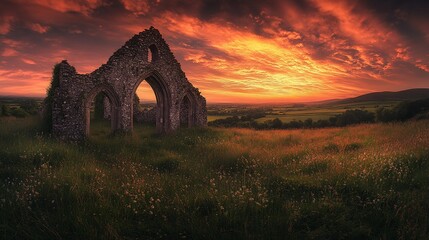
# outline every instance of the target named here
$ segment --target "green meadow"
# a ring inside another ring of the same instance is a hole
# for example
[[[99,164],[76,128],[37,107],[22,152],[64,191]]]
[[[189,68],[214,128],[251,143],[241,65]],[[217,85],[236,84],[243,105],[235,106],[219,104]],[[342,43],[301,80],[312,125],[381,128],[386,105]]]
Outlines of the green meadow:
[[[106,122],[92,122],[91,136],[83,143],[61,142],[40,133],[38,117],[21,118],[0,118],[0,235],[2,239],[429,239],[429,120],[400,123],[359,125],[341,128],[257,131],[248,129],[199,128],[183,129],[169,135],[157,135],[151,126],[137,125],[132,135],[122,136],[111,136]]]
[[[208,105],[208,122],[209,122],[219,119],[223,119],[234,116],[243,116],[247,113],[242,111],[244,110],[254,109],[255,112],[263,113],[265,117],[258,118],[256,121],[260,123],[277,118],[281,120],[284,123],[288,123],[292,121],[304,121],[310,118],[314,121],[321,120],[326,120],[339,114],[343,113],[348,110],[355,109],[365,110],[371,112],[375,112],[377,108],[383,107],[391,109],[401,101],[371,101],[367,102],[345,103],[341,104],[337,103],[327,104],[308,105],[300,104],[288,104],[276,106],[255,106],[235,105],[230,106],[226,105]]]
[[[268,112],[266,116],[262,118],[256,119],[260,123],[278,118],[283,122],[290,122],[294,120],[299,121],[299,120],[304,121],[309,118],[313,119],[314,121],[321,120],[325,120],[345,112],[346,110],[355,109],[365,110],[371,112],[375,112],[377,108],[382,107],[391,108],[400,102],[389,101],[385,101],[383,102],[365,102],[345,104],[334,104],[320,105],[297,107],[293,106],[289,107],[273,107],[272,112]]]

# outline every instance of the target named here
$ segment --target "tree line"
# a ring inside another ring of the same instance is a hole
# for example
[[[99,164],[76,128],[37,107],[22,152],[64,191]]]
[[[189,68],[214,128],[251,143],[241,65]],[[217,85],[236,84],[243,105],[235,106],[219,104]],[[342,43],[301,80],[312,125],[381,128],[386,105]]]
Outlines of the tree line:
[[[209,126],[224,127],[235,127],[259,129],[288,129],[311,128],[340,127],[357,124],[365,123],[384,122],[382,123],[390,122],[405,121],[412,118],[419,119],[428,118],[429,104],[429,98],[415,101],[406,101],[400,103],[392,109],[381,107],[374,112],[359,109],[349,110],[329,118],[315,121],[311,118],[304,120],[294,120],[290,122],[283,122],[278,118],[261,122],[256,121],[266,115],[262,113],[230,117],[223,119],[219,119],[209,122]]]
[[[29,100],[25,100],[21,102],[16,106],[11,107],[7,104],[0,104],[0,116],[12,116],[20,118],[22,118],[26,117],[30,115],[34,115],[38,114],[40,106],[40,105],[36,100],[30,99]]]

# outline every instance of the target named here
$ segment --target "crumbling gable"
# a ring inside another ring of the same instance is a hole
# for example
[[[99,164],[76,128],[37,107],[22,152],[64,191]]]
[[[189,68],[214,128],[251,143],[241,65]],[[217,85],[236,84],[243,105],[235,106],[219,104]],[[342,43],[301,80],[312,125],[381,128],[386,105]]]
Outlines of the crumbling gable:
[[[52,103],[52,130],[53,134],[63,139],[76,140],[84,139],[89,133],[91,104],[97,94],[103,93],[108,100],[109,116],[113,132],[131,132],[133,128],[133,98],[136,90],[142,81],[146,80],[153,90],[157,99],[156,112],[156,128],[159,133],[168,133],[178,129],[181,124],[190,127],[207,125],[206,100],[194,86],[189,82],[170,49],[158,30],[152,27],[140,33],[132,38],[109,58],[108,62],[90,74],[78,74],[75,69],[65,61],[61,62],[58,67],[59,71],[59,86],[55,88]]]

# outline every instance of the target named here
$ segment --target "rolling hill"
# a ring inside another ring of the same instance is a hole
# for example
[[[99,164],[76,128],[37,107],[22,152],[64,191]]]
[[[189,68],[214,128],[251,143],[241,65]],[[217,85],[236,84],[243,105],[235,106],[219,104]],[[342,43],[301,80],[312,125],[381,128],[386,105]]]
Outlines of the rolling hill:
[[[357,97],[344,99],[330,102],[331,105],[333,103],[338,104],[342,104],[362,102],[379,101],[408,101],[421,99],[425,98],[429,98],[429,88],[417,88],[415,89],[411,89],[395,92],[383,91],[385,92],[377,92],[365,94]]]

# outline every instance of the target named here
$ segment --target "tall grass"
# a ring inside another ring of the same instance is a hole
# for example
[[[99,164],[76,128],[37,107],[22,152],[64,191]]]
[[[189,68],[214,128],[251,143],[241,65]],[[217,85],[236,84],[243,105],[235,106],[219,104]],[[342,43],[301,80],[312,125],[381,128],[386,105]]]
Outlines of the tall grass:
[[[291,130],[257,131],[245,129],[183,129],[171,135],[165,136],[156,135],[153,127],[137,126],[132,136],[110,136],[105,125],[94,122],[91,136],[85,143],[71,144],[59,142],[39,133],[37,119],[20,119],[6,121],[2,118],[0,127],[0,236],[6,239],[217,239],[428,239],[429,211],[429,121],[424,121],[382,125],[378,124],[315,130]]]

